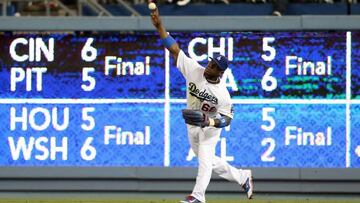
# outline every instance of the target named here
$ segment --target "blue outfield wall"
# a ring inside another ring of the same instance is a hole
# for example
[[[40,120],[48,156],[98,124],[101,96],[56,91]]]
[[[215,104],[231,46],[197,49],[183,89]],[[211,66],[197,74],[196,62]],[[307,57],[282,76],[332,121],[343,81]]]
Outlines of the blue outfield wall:
[[[190,168],[163,167],[157,168],[163,164],[163,159],[158,159],[151,168],[127,168],[111,165],[112,160],[121,164],[128,160],[119,159],[118,154],[131,153],[118,146],[112,146],[113,155],[104,150],[99,151],[108,156],[108,160],[101,160],[109,164],[105,167],[100,167],[97,161],[93,165],[79,164],[86,167],[69,167],[60,161],[51,167],[28,167],[32,164],[20,163],[14,167],[0,167],[0,191],[151,191],[173,191],[178,192],[189,191],[193,184],[196,172],[194,160],[185,161],[183,155],[189,153],[185,135],[181,139],[173,140],[170,146],[175,147],[177,142],[179,153],[170,158],[170,166],[185,165]],[[329,153],[324,153],[319,156],[310,153],[310,159],[290,165],[295,168],[274,168],[270,165],[257,165],[252,163],[255,158],[250,156],[245,158],[239,157],[247,149],[242,149],[237,146],[228,146],[227,156],[233,156],[236,165],[240,167],[254,166],[263,168],[254,168],[256,192],[307,193],[313,193],[360,194],[359,169],[355,168],[349,169],[344,167],[344,151],[338,150],[346,145],[346,141],[340,139],[338,135],[343,132],[346,122],[342,119],[334,124],[332,141],[338,143],[331,148]],[[211,17],[185,16],[178,17],[170,16],[164,16],[164,22],[170,31],[279,31],[283,30],[292,31],[314,31],[323,30],[354,31],[360,29],[360,16],[307,16],[286,16],[281,18],[269,16],[246,16],[242,17],[216,16]],[[19,18],[7,17],[0,18],[0,31],[76,31],[80,30],[89,31],[154,31],[149,18],[145,17],[113,17],[109,18],[87,17],[76,18],[64,17],[36,17],[32,18],[24,17]],[[317,125],[317,121],[321,120],[327,123],[333,123],[330,116],[323,120],[322,116],[329,114],[339,117],[346,115],[346,105],[334,105],[334,110],[321,107],[315,117],[310,119],[317,131],[323,130],[324,126]],[[152,150],[150,146],[142,151],[134,152],[137,160],[142,161],[144,156],[150,156],[156,158],[162,157],[164,152],[158,144],[164,141],[162,136],[156,139],[154,147],[158,150]],[[235,105],[238,111],[249,112],[247,118],[236,118],[236,122],[243,123],[250,126],[251,116],[261,117],[259,109],[256,110],[257,114],[252,113],[257,106]],[[238,192],[238,188],[217,178],[214,186],[210,186],[210,192]],[[69,156],[75,163],[78,159],[73,153],[81,153],[81,145],[86,142],[86,134],[82,134],[74,140],[75,145]],[[112,126],[122,125],[121,120],[111,119],[115,117],[128,117],[122,113],[115,115],[107,114],[107,108],[93,114],[113,121]],[[354,105],[349,109],[355,121],[349,125],[356,133],[359,126],[359,105]],[[163,104],[154,104],[157,108],[150,114],[144,112],[140,115],[146,119],[151,119],[152,115],[162,116]],[[295,107],[290,105],[286,106],[295,113],[313,111],[311,105],[299,105]],[[12,105],[21,110],[21,104],[15,105],[5,104],[0,112],[1,116],[8,116]],[[292,158],[302,159],[302,149],[292,151],[297,157],[287,157],[292,164]],[[122,112],[126,109],[122,104],[109,106],[109,108],[118,109]],[[298,122],[290,116],[286,116],[281,122]],[[359,158],[351,156],[352,165],[359,166]],[[303,163],[310,167],[324,167],[327,169],[299,168]],[[146,144],[146,128],[142,125],[135,131],[144,132]],[[149,126],[152,130],[162,128],[159,124],[153,123]],[[81,113],[72,108],[76,105],[70,105],[70,112],[75,112],[80,119]],[[349,143],[353,149],[359,139],[355,134],[354,143]],[[175,110],[182,108],[184,104],[172,104]],[[242,140],[238,137],[232,137],[246,143],[251,143],[251,140]],[[323,165],[311,165],[311,161],[317,161]],[[122,127],[124,131],[130,125],[131,121]],[[74,121],[77,126],[77,130],[81,125],[80,121]],[[279,112],[283,112],[287,115],[285,108],[279,108]],[[95,128],[96,132],[102,132],[104,128]],[[2,145],[9,144],[8,140],[4,139]],[[178,131],[184,131],[184,126],[177,128]],[[308,119],[305,114],[299,121]],[[284,140],[275,140],[279,143],[285,143]],[[8,119],[4,125],[9,127]],[[68,133],[78,134],[76,130]],[[94,138],[106,142],[99,137]],[[334,158],[341,161],[335,163]],[[172,122],[180,121],[175,118]],[[87,106],[80,104],[81,108]],[[105,120],[98,119],[100,123]],[[147,109],[144,104],[142,109]],[[222,149],[217,149],[220,154]],[[62,181],[52,181],[56,179]]]

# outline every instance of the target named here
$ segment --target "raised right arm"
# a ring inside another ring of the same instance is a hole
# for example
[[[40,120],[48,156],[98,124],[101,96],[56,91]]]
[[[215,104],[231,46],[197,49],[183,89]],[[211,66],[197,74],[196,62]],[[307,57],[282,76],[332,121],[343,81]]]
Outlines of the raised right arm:
[[[180,51],[179,45],[176,42],[167,32],[161,21],[161,19],[159,13],[158,8],[157,8],[151,12],[151,19],[152,23],[157,30],[164,46],[167,48],[174,58],[176,62]]]

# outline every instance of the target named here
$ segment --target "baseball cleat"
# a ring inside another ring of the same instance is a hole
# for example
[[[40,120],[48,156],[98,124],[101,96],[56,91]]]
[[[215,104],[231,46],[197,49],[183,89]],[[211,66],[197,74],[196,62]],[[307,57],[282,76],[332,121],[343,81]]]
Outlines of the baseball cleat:
[[[252,199],[253,195],[253,179],[251,170],[248,170],[248,176],[245,182],[242,186],[242,187],[247,194],[248,199]]]
[[[194,197],[192,196],[187,196],[185,199],[180,201],[180,203],[201,203],[201,201],[200,201]]]

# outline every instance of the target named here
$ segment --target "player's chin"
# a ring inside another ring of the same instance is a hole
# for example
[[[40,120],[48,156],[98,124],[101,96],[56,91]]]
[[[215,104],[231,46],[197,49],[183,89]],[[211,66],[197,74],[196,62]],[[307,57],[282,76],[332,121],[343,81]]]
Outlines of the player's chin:
[[[214,74],[213,74],[210,72],[205,71],[204,73],[204,77],[207,79],[214,78],[215,77]]]
[[[204,76],[205,78],[209,78],[211,75],[206,69],[204,72]]]

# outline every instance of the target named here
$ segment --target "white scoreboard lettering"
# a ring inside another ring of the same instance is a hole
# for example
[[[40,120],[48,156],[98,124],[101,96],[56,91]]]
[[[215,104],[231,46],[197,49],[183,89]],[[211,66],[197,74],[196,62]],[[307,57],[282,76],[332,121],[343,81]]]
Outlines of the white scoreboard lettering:
[[[0,139],[0,166],[124,166],[136,167],[151,166],[178,167],[197,166],[195,155],[191,150],[186,135],[187,130],[181,115],[181,109],[186,108],[186,81],[176,67],[176,63],[165,50],[157,34],[153,32],[116,33],[112,32],[94,33],[71,33],[55,32],[47,34],[0,34],[1,47],[0,64],[0,115],[2,139]],[[356,135],[360,125],[359,87],[360,73],[355,67],[360,66],[359,61],[354,59],[360,58],[360,32],[330,31],[293,32],[177,32],[171,33],[185,54],[204,67],[215,54],[221,54],[227,57],[230,67],[224,72],[222,80],[229,90],[233,101],[234,117],[230,126],[223,130],[216,150],[218,156],[236,166],[251,167],[290,167],[329,168],[360,167],[360,137]]]

